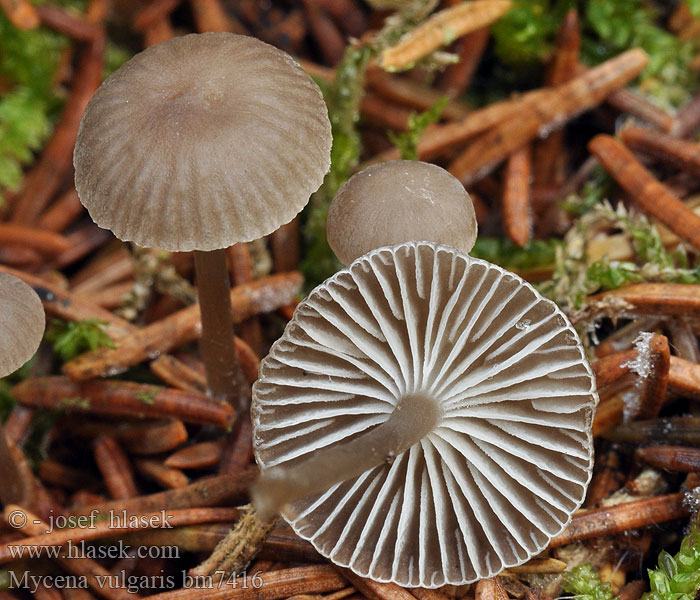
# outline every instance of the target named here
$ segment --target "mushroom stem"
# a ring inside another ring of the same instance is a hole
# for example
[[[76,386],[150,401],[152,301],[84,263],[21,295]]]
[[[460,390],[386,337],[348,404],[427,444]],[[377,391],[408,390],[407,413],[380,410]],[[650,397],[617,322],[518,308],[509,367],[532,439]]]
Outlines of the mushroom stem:
[[[235,408],[239,408],[239,373],[240,369],[234,341],[233,315],[230,298],[230,288],[225,249],[219,249],[212,251],[194,251],[195,272],[201,316],[202,332],[199,344],[201,356],[205,366],[207,384],[210,395],[219,400],[227,402]]]
[[[419,441],[437,426],[442,416],[435,400],[426,394],[414,393],[402,397],[393,412],[385,422],[346,443],[342,443],[323,451],[318,451],[310,459],[291,467],[274,467],[264,470],[251,490],[251,497],[260,520],[265,521],[275,516],[285,505],[309,495],[327,490],[334,484],[356,477],[369,470],[393,459]]]

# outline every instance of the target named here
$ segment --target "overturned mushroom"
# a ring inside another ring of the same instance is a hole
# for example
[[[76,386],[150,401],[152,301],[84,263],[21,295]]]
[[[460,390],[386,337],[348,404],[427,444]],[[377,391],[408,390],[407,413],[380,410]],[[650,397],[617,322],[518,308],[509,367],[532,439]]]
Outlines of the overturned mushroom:
[[[254,38],[226,33],[211,33],[178,37],[152,47],[135,56],[103,83],[88,105],[80,127],[74,155],[76,189],[96,224],[111,229],[120,239],[172,251],[195,250],[195,265],[203,327],[201,348],[212,395],[233,402],[237,395],[234,385],[236,360],[224,249],[234,243],[256,239],[290,221],[308,201],[310,194],[318,188],[330,163],[330,124],[320,90],[290,56]]]
[[[329,208],[326,230],[329,244],[341,262],[347,265],[360,256],[376,248],[411,241],[429,241],[451,246],[468,253],[476,242],[477,224],[472,202],[460,181],[437,165],[418,161],[396,160],[370,166],[351,177],[339,190]]]
[[[263,473],[252,494],[262,516],[279,510],[300,536],[311,541],[322,554],[364,576],[408,586],[437,587],[448,583],[460,584],[491,576],[540,552],[564,526],[583,500],[592,465],[591,420],[597,399],[593,378],[576,333],[554,303],[539,296],[531,286],[509,272],[444,246],[421,242],[381,248],[367,254],[317,288],[299,306],[292,321],[261,366],[261,376],[254,386],[253,412],[255,453]]]

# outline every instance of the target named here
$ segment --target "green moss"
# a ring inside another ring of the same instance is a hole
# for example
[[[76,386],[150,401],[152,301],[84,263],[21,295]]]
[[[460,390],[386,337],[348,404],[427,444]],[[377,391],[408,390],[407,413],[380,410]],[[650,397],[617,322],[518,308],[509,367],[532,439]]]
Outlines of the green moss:
[[[306,278],[307,286],[313,287],[334,273],[342,267],[328,245],[326,238],[325,227],[327,214],[330,203],[341,185],[347,180],[358,163],[361,151],[361,141],[356,127],[359,119],[359,106],[364,90],[364,76],[366,67],[373,52],[369,46],[349,46],[336,71],[335,77],[331,85],[319,81],[328,109],[333,137],[331,152],[331,167],[321,187],[312,197],[306,212],[306,219],[303,229],[305,248],[304,258],[300,267]]]
[[[443,110],[449,101],[449,97],[445,96],[440,99],[433,107],[421,113],[412,112],[409,116],[408,121],[408,127],[407,131],[397,133],[389,131],[387,133],[390,140],[400,151],[402,160],[418,160],[418,151],[417,147],[421,137],[429,125],[435,123],[439,120]]]
[[[679,552],[674,556],[665,551],[660,552],[658,559],[658,568],[648,571],[650,583],[650,591],[643,596],[641,600],[694,600],[700,588],[700,529],[697,524],[693,524],[690,532],[682,541]]]
[[[603,584],[598,573],[592,567],[590,563],[587,563],[574,568],[563,575],[564,579],[563,590],[568,593],[573,595],[578,600],[613,600],[615,597],[612,592],[610,583]]]
[[[698,47],[698,41],[680,40],[661,27],[659,15],[650,2],[643,0],[587,0],[581,3],[570,0],[515,0],[509,12],[492,26],[497,56],[507,64],[522,67],[541,63],[550,57],[561,19],[569,8],[578,8],[581,16],[582,32],[582,59],[589,64],[598,64],[632,47],[642,47],[649,55],[651,60],[639,80],[640,88],[664,106],[678,106],[687,100],[698,84],[696,74],[688,67]],[[699,11],[699,0],[691,0],[691,9]]]
[[[491,237],[479,237],[470,253],[474,257],[483,259],[511,270],[520,271],[554,265],[556,249],[562,245],[561,240],[552,238],[545,240],[531,240],[522,248],[508,239]]]
[[[66,322],[59,319],[52,319],[44,338],[52,344],[54,352],[65,362],[85,352],[95,350],[102,347],[115,348],[114,343],[104,329],[106,322],[95,319],[73,322]]]

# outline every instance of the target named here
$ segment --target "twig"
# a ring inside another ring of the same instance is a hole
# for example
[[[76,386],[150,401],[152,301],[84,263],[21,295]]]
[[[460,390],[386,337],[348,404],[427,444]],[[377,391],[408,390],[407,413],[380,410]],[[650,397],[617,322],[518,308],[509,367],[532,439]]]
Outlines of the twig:
[[[680,238],[700,250],[700,218],[677,198],[644,167],[639,162],[625,146],[614,138],[601,134],[592,139],[588,147],[598,158],[603,166],[612,176],[635,200],[644,211],[656,218]]]
[[[38,406],[113,416],[125,416],[141,418],[178,418],[186,422],[210,425],[226,428],[232,424],[234,412],[229,405],[217,402],[201,394],[126,381],[90,381],[78,383],[61,376],[51,376],[28,379],[13,387],[13,395],[20,402],[29,406]]]
[[[247,584],[240,578],[233,580],[229,583],[225,582],[213,589],[184,589],[148,596],[150,600],[276,600],[302,594],[317,594],[339,590],[346,587],[345,579],[335,572],[332,566],[326,565],[296,567],[257,574],[259,579],[255,585],[251,584],[251,574],[246,574]]]
[[[555,86],[563,84],[575,77],[578,63],[581,40],[580,26],[577,12],[573,9],[568,11],[561,23],[555,44],[555,50],[547,73],[546,82],[548,86]],[[536,142],[533,149],[533,172],[534,180],[539,184],[552,182],[559,179],[556,172],[557,166],[562,164],[562,152],[564,137],[564,130],[554,131],[545,138]]]
[[[198,32],[231,32],[244,35],[250,34],[246,28],[234,17],[228,13],[226,11],[219,0],[190,0],[190,4]]]
[[[414,109],[426,111],[431,108],[443,97],[441,93],[404,77],[394,76],[376,67],[367,69],[366,78],[368,86],[374,91],[386,99]],[[452,100],[446,104],[442,111],[441,116],[448,120],[462,120],[471,112],[465,104]]]
[[[75,380],[83,380],[101,376],[114,371],[119,371],[149,358],[155,358],[161,353],[190,342],[197,338],[200,333],[199,305],[195,304],[148,326],[118,339],[116,349],[102,349],[82,355],[65,364],[63,368],[65,373]],[[235,324],[253,315],[273,310],[290,302],[301,288],[302,278],[297,272],[274,275],[243,285],[234,287],[231,291],[231,298]]]
[[[9,267],[31,272],[36,270],[43,263],[43,259],[40,253],[31,248],[14,245],[9,246],[0,246],[0,265],[5,265]]]
[[[513,151],[536,137],[552,131],[577,115],[599,104],[614,90],[624,86],[641,72],[648,62],[648,56],[640,49],[634,48],[543,94],[540,102],[528,102],[525,106],[526,112],[500,124],[479,137],[449,164],[448,170],[465,184],[484,176]]]
[[[330,65],[336,65],[344,55],[346,43],[344,37],[335,24],[330,18],[323,7],[314,0],[303,0],[303,4],[311,31],[320,49],[326,63]]]
[[[355,0],[316,0],[333,18],[342,29],[348,34],[358,38],[366,31],[367,25],[365,15],[357,4]]]
[[[656,524],[685,517],[689,514],[689,510],[684,503],[684,494],[676,493],[637,500],[614,506],[584,511],[575,514],[566,529],[561,533],[554,537],[550,543],[550,548],[554,548],[575,542]]]
[[[515,99],[494,103],[483,108],[470,113],[461,121],[434,126],[426,131],[419,142],[417,150],[420,160],[432,160],[458,147],[471,138],[497,125],[503,121],[510,119],[527,110],[531,103],[536,103],[549,98],[551,93],[547,90],[539,89],[527,93]],[[373,158],[371,163],[397,159],[401,156],[398,149],[391,149]]]
[[[150,423],[146,425],[132,425],[125,427],[116,434],[121,443],[130,453],[142,455],[158,454],[170,451],[185,443],[188,437],[187,430],[181,420],[174,419],[163,422]]]
[[[112,234],[108,230],[99,228],[94,223],[90,222],[68,234],[66,237],[70,247],[63,251],[44,267],[48,269],[58,270],[62,269],[84,258],[101,246],[108,240],[112,238]]]
[[[249,504],[241,508],[241,514],[235,526],[216,547],[211,555],[203,562],[188,572],[192,576],[204,576],[215,575],[225,578],[242,571],[259,551],[264,539],[274,526],[276,519],[265,522],[259,521],[253,505]]]
[[[66,237],[57,233],[36,228],[12,223],[0,223],[0,240],[2,240],[2,244],[17,244],[34,249],[46,255],[53,255],[61,253],[71,248],[71,243]]]
[[[410,592],[394,583],[384,583],[361,577],[348,569],[347,568],[335,567],[338,572],[361,594],[368,600],[416,600]]]
[[[190,509],[194,507],[203,507],[229,504],[240,498],[258,475],[258,468],[250,468],[234,476],[228,475],[221,475],[209,478],[203,478],[187,487],[119,501],[109,501],[98,504],[80,506],[72,510],[69,514],[78,515],[90,514],[92,510],[97,510],[99,514],[120,513],[125,510],[131,514],[145,513],[158,511],[165,507],[169,509]],[[236,519],[238,515],[236,510],[231,519]]]
[[[512,153],[508,159],[504,176],[503,189],[503,219],[506,234],[512,241],[520,246],[524,246],[529,240],[532,232],[532,212],[530,204],[530,184],[532,165],[530,146],[526,145]]]
[[[33,29],[39,26],[40,22],[35,7],[31,4],[30,0],[0,0],[0,7],[7,17],[10,22],[16,27],[20,29]]]
[[[456,64],[448,65],[439,79],[436,86],[443,91],[451,98],[459,98],[464,94],[472,80],[488,43],[490,32],[488,26],[468,34],[456,42],[456,52],[461,60]]]
[[[643,448],[638,448],[635,452],[635,459],[643,461],[657,468],[685,472],[700,472],[700,449],[681,446],[670,446],[662,445]]]
[[[36,8],[41,24],[55,30],[81,42],[91,42],[101,35],[102,28],[84,17],[69,13],[58,6],[51,4],[40,4]]]
[[[627,286],[588,297],[590,301],[607,299],[611,296],[615,296],[632,305],[634,312],[657,315],[695,315],[700,308],[700,286],[688,284],[658,283],[641,283]]]
[[[178,6],[181,0],[151,0],[134,18],[132,22],[133,28],[138,31],[144,31],[151,27],[156,23],[168,17]]]
[[[643,443],[656,442],[660,439],[667,443],[673,444],[694,445],[700,444],[700,418],[694,417],[673,417],[671,418],[659,418],[647,421],[636,421],[620,425],[605,434],[606,439],[617,442]]]
[[[198,469],[215,466],[219,463],[222,457],[223,449],[223,444],[219,441],[210,441],[193,445],[179,450],[170,455],[164,462],[165,466],[181,469]]]
[[[0,272],[7,273],[19,278],[32,287],[41,299],[47,313],[71,321],[80,321],[90,319],[96,319],[106,323],[105,328],[108,335],[113,338],[122,336],[136,329],[134,325],[113,315],[111,312],[83,302],[78,296],[65,291],[55,284],[43,278],[0,265]]]
[[[230,247],[227,252],[229,260],[232,281],[234,285],[246,284],[253,281],[253,268],[250,249],[247,243],[238,243]],[[262,332],[258,317],[252,317],[241,322],[237,328],[238,333],[242,340],[246,342],[255,356],[255,362],[258,362],[257,355],[262,352],[263,341],[262,340]]]
[[[606,450],[602,452],[597,451],[593,477],[587,491],[586,497],[585,506],[590,508],[595,506],[602,500],[621,488],[625,481],[625,476],[620,469],[620,456],[615,450]]]
[[[450,41],[459,37],[487,26],[501,17],[511,6],[510,0],[475,0],[471,2],[459,4],[436,13],[423,23],[404,36],[397,44],[383,51],[377,62],[383,69],[392,71],[407,68]]]
[[[364,123],[380,129],[380,130],[391,129],[397,131],[406,131],[408,128],[408,121],[410,116],[413,111],[405,107],[396,104],[385,99],[371,91],[367,91],[362,98],[360,105],[361,112]]]
[[[189,479],[183,472],[177,469],[165,466],[162,462],[152,459],[136,459],[134,462],[136,468],[142,475],[155,481],[165,488],[173,489],[184,488],[189,484]]]
[[[198,372],[171,355],[167,354],[162,354],[155,360],[150,363],[150,369],[155,374],[163,381],[172,387],[183,390],[201,393],[206,393],[206,379],[203,373]]]
[[[664,402],[669,379],[670,357],[670,351],[667,338],[662,335],[654,334],[647,343],[648,361],[648,374],[646,370],[640,375],[642,383],[639,389],[639,400],[637,408],[629,416],[636,419],[650,419],[657,416]]]
[[[292,271],[298,268],[301,253],[300,244],[300,240],[299,223],[297,217],[272,233],[270,238],[273,261],[273,270],[278,273]]]
[[[698,93],[684,106],[678,112],[676,119],[676,127],[672,133],[681,138],[686,138],[691,136],[700,126],[700,93]]]
[[[640,127],[630,127],[623,130],[620,136],[625,145],[634,151],[639,151],[654,158],[700,177],[700,144],[684,140]]]
[[[671,356],[668,385],[671,391],[686,397],[690,397],[694,399],[700,399],[700,364],[686,360],[677,356]]]
[[[139,494],[128,458],[121,447],[111,436],[101,436],[95,441],[94,448],[95,461],[102,475],[110,496],[115,499],[123,499],[135,497]]]
[[[52,231],[59,232],[67,228],[70,224],[74,222],[84,209],[82,204],[75,189],[71,188],[57,199],[40,217],[37,222],[38,227]]]
[[[666,133],[674,131],[677,127],[676,120],[672,115],[659,108],[635,92],[627,88],[615,91],[607,97],[606,103],[618,110],[629,114],[655,127],[659,130]]]

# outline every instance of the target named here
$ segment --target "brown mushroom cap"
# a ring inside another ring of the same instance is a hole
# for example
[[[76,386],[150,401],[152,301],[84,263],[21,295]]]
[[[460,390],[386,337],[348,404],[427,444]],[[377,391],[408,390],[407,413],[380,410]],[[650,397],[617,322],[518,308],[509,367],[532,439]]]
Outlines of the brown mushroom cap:
[[[423,162],[398,160],[373,165],[354,175],[338,191],[329,208],[326,232],[329,244],[340,261],[346,265],[375,248],[413,241],[427,241],[447,245],[468,253],[476,241],[477,225],[473,205],[463,185],[454,177],[439,166]]]
[[[254,38],[227,33],[209,33],[181,36],[147,49],[131,59],[103,83],[89,103],[82,121],[74,154],[76,189],[95,223],[113,231],[120,239],[171,251],[212,250],[261,237],[290,221],[306,204],[311,193],[319,187],[330,164],[331,133],[326,107],[318,87],[289,55]]]
[[[41,341],[45,327],[45,318],[44,311],[41,301],[32,288],[17,278],[0,272],[0,377],[4,377],[16,370],[29,360],[36,351]]]

